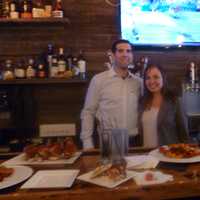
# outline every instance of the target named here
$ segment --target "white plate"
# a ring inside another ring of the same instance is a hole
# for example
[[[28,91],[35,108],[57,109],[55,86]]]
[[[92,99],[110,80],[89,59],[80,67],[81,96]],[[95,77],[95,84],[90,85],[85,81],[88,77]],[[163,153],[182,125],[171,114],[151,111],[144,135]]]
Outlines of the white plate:
[[[154,157],[156,158],[160,161],[174,163],[193,163],[200,162],[200,156],[196,156],[191,158],[187,158],[179,159],[166,157],[166,156],[159,152],[159,149],[154,149],[156,150],[151,151],[149,154]]]
[[[23,153],[11,159],[4,162],[3,165],[44,165],[61,164],[72,164],[80,157],[81,153],[82,152],[76,152],[74,156],[68,159],[51,160],[37,161],[25,160],[25,153]]]
[[[149,156],[143,155],[137,155],[133,156],[129,156],[125,157],[125,159],[127,163],[127,169],[130,169],[142,164],[147,161],[148,157]]]
[[[109,188],[113,188],[119,185],[124,182],[125,182],[133,177],[134,177],[135,173],[136,172],[130,171],[127,170],[126,173],[127,173],[127,177],[118,181],[114,181],[105,176],[100,176],[95,178],[91,178],[91,176],[93,172],[94,171],[89,172],[78,177],[77,179],[91,183],[101,186]]]
[[[49,188],[67,188],[71,187],[73,183],[79,172],[79,170],[42,170],[40,171],[39,171],[30,179],[23,185],[22,184],[21,189],[26,189],[30,188],[34,189]]]
[[[6,167],[10,167],[14,169],[14,170],[13,174],[6,178],[5,177],[1,183],[0,181],[0,189],[4,189],[8,187],[13,186],[17,184],[22,182],[31,176],[33,172],[32,168],[31,168],[27,166],[8,166]]]

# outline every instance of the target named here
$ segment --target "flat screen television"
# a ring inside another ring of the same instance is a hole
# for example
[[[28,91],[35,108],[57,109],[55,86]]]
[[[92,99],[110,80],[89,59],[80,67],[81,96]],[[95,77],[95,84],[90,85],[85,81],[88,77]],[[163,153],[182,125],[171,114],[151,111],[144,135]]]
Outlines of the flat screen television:
[[[153,46],[162,47],[179,46],[183,46],[200,47],[200,0],[120,0],[120,11],[121,15],[120,19],[121,33],[121,37],[128,40],[136,46]]]

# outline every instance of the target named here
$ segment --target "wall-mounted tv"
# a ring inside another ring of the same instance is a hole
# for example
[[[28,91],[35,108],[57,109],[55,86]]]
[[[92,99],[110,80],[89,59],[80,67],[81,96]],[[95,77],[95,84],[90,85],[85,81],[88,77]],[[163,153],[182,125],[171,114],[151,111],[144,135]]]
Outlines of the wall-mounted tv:
[[[156,46],[160,47],[173,46],[200,46],[200,0],[120,0],[121,24],[121,37],[128,40],[132,43],[137,46]]]

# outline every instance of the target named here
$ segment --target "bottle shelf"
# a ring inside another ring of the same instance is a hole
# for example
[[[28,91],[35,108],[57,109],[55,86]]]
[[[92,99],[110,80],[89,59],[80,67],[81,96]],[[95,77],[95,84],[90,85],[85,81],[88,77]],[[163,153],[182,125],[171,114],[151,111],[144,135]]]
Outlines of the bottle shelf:
[[[69,24],[70,22],[71,21],[67,18],[54,18],[50,17],[52,18],[40,18],[24,19],[21,18],[17,19],[10,19],[0,18],[0,25],[13,24],[17,24],[15,25],[20,24]]]
[[[62,84],[79,83],[86,83],[89,81],[87,80],[82,80],[78,78],[72,78],[68,79],[64,78],[40,78],[42,79],[36,78],[32,78],[34,79],[21,79],[5,80],[0,80],[0,85],[33,85],[37,84],[35,85],[43,84],[41,85],[46,84]]]

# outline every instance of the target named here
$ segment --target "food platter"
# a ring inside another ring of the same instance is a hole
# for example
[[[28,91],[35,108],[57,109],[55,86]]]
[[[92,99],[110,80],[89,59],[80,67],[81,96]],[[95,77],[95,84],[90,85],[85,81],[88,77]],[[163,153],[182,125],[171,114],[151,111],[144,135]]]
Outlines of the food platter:
[[[115,181],[112,180],[105,176],[99,176],[95,178],[91,178],[91,177],[94,172],[95,171],[91,171],[78,177],[77,179],[87,182],[97,185],[108,188],[113,188],[121,184],[134,177],[135,173],[136,172],[132,171],[126,170],[126,172],[127,176],[125,178]]]
[[[5,177],[1,183],[0,181],[0,189],[4,189],[15,185],[22,182],[28,178],[33,174],[33,172],[32,168],[31,168],[27,166],[9,166],[12,167],[14,170],[13,174],[6,178]]]
[[[76,152],[73,156],[67,159],[50,160],[36,161],[30,160],[26,160],[26,157],[25,153],[23,153],[11,159],[4,162],[3,165],[47,165],[64,164],[72,164],[80,157],[81,153],[82,152]]]
[[[200,162],[200,156],[196,156],[188,158],[172,158],[168,157],[161,153],[160,154],[159,148],[157,149],[153,150],[148,154],[156,158],[160,161],[164,162],[177,163],[193,163]]]

